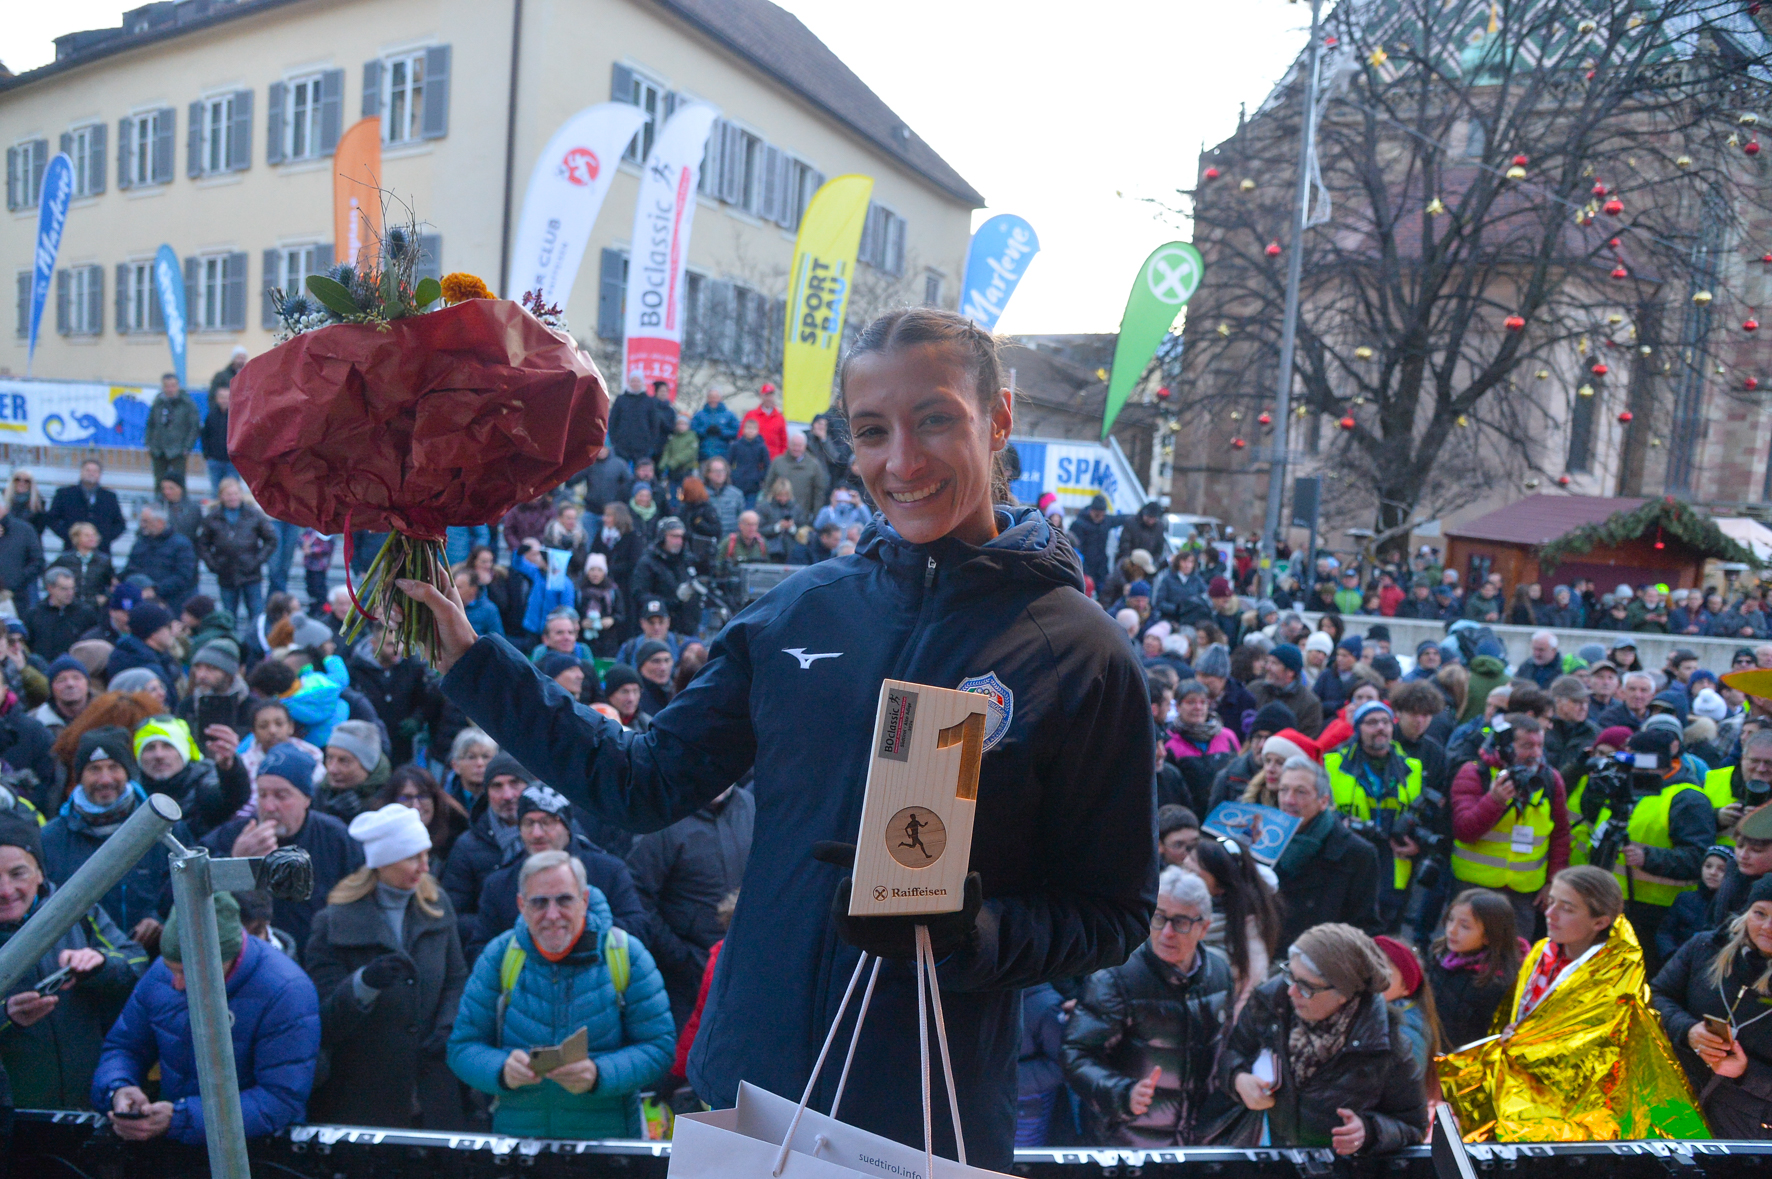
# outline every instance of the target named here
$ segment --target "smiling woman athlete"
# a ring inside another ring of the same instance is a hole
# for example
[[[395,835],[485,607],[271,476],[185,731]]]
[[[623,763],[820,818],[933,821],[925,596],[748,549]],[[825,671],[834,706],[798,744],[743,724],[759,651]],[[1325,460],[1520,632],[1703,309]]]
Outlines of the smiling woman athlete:
[[[840,399],[854,432],[854,466],[879,510],[853,554],[797,572],[735,618],[715,640],[707,666],[641,735],[579,706],[498,636],[477,639],[458,603],[414,582],[401,587],[437,612],[447,695],[524,765],[580,805],[632,830],[656,830],[697,810],[755,767],[753,849],[688,1068],[696,1093],[716,1107],[732,1105],[740,1079],[798,1098],[862,947],[909,960],[911,918],[847,919],[847,873],[813,858],[814,843],[856,839],[879,688],[886,677],[991,695],[971,859],[984,899],[970,887],[967,911],[931,921],[965,1139],[972,1164],[1006,1170],[1012,1161],[1021,988],[1121,963],[1145,938],[1155,896],[1153,740],[1145,678],[1121,632],[1083,593],[1079,558],[1033,509],[996,505],[992,495],[994,456],[1007,445],[1013,413],[992,337],[955,313],[922,307],[888,313],[865,328],[843,366]],[[840,1115],[844,1122],[921,1146],[914,966],[894,960],[882,972]],[[954,1157],[940,1069],[935,1070],[937,1150]],[[826,1069],[813,1105],[828,1110],[838,1070]]]

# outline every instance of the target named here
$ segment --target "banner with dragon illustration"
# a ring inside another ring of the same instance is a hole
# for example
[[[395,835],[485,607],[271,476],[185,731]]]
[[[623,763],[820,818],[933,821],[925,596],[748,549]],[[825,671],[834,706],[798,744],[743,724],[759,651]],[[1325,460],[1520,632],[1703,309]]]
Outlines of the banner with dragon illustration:
[[[0,443],[29,446],[143,449],[150,403],[158,391],[156,387],[0,377]],[[191,393],[202,414],[208,411],[204,392]]]

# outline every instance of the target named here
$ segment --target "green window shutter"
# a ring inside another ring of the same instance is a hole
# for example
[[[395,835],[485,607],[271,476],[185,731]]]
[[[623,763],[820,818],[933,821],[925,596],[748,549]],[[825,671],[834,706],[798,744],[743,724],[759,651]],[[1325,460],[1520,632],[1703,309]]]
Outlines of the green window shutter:
[[[28,336],[29,313],[32,293],[32,273],[28,269],[16,274],[17,296],[17,335],[21,340]]]
[[[273,297],[273,291],[277,288],[280,278],[278,271],[282,251],[275,249],[263,250],[262,293],[262,307],[261,326],[266,330],[275,330],[278,325],[276,303]]]
[[[384,64],[379,58],[365,62],[363,70],[363,91],[361,113],[363,117],[381,117],[381,87]]]
[[[345,71],[340,68],[323,72],[321,84],[321,109],[319,155],[331,156],[342,133],[343,88]]]
[[[627,255],[619,249],[605,248],[601,252],[597,329],[598,336],[605,341],[619,341],[623,336],[624,325],[623,318],[627,262]]]
[[[121,191],[132,186],[129,166],[130,150],[134,119],[125,118],[118,121],[119,139],[117,159],[118,177],[118,186]]]
[[[96,336],[102,334],[103,308],[104,268],[100,265],[88,265],[86,322],[88,326],[87,334]]]
[[[9,211],[15,211],[21,207],[19,178],[20,180],[20,149],[9,146],[6,150],[7,186],[7,207]]]
[[[169,183],[173,180],[175,171],[174,152],[174,142],[176,118],[175,108],[167,107],[158,111],[154,117],[154,140],[152,157],[153,175],[153,183]]]
[[[428,47],[425,53],[425,70],[421,135],[423,139],[444,138],[448,132],[451,50],[450,45]]]
[[[108,146],[107,142],[108,124],[99,123],[92,126],[88,132],[88,194],[95,195],[103,193],[106,187],[106,167],[108,155]]]
[[[267,93],[267,164],[278,164],[284,160],[283,143],[285,132],[285,108],[287,84],[281,81],[270,83]]]
[[[204,117],[203,102],[192,102],[188,107],[187,148],[187,176],[193,178],[201,175],[203,171],[202,133]]]
[[[231,123],[226,168],[230,172],[250,169],[251,154],[252,114],[254,93],[250,88],[234,92]]]
[[[56,329],[58,334],[66,336],[71,333],[70,298],[71,294],[71,272],[65,269],[56,270]]]
[[[120,263],[115,266],[114,314],[116,332],[120,335],[129,334],[128,312],[128,292],[131,268],[130,263]]]
[[[617,62],[612,71],[611,101],[633,104],[633,70]]]
[[[246,326],[246,288],[249,255],[245,252],[232,252],[224,257],[222,271],[222,289],[221,326],[230,330],[244,330]]]
[[[187,257],[184,261],[185,271],[186,315],[186,329],[188,333],[200,330],[202,326],[202,315],[199,300],[199,279],[202,265],[197,257]]]

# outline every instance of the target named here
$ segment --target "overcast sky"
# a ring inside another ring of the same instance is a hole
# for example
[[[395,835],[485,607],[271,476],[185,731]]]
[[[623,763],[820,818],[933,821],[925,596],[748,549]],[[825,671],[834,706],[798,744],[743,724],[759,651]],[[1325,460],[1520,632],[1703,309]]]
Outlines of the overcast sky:
[[[902,0],[889,6],[842,0],[778,0],[812,29],[990,202],[978,220],[997,212],[1017,212],[1033,224],[1043,247],[998,327],[1010,333],[1114,331],[1135,269],[1155,246],[1189,232],[1160,216],[1146,198],[1162,200],[1193,179],[1199,146],[1217,142],[1234,130],[1240,103],[1258,104],[1304,42],[1309,9],[1286,0],[1111,0],[1098,6],[999,0]],[[112,0],[59,0],[53,5],[6,0],[7,16],[0,24],[0,61],[17,73],[53,60],[53,36],[79,29],[116,26],[125,7]]]

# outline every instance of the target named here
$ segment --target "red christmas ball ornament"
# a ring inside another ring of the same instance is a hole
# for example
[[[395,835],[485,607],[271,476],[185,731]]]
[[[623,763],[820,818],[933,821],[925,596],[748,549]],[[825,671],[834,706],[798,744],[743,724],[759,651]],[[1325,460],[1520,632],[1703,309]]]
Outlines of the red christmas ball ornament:
[[[1172,396],[1172,392],[1170,388],[1166,386],[1161,386],[1156,392],[1156,397],[1160,400],[1167,401]]]
[[[1618,413],[1618,421],[1625,424],[1629,424],[1633,419],[1634,415],[1628,410]]]
[[[1594,197],[1604,197],[1608,195],[1609,191],[1608,187],[1602,182],[1596,181],[1591,191]]]
[[[1591,366],[1591,372],[1597,376],[1604,376],[1609,372],[1609,368],[1604,362],[1599,362]]]
[[[1278,257],[1282,252],[1282,246],[1276,241],[1270,243],[1266,248],[1266,255],[1269,257]]]
[[[1757,331],[1759,325],[1757,320],[1751,317],[1742,323],[1742,329],[1747,332],[1752,332]]]
[[[1571,477],[1565,474],[1559,477],[1557,481],[1561,486],[1568,486],[1571,482]]]
[[[1258,423],[1265,427],[1271,425],[1273,420],[1271,413],[1264,411],[1258,417]]]
[[[1611,249],[1618,249],[1620,246],[1620,239],[1613,237],[1608,244]]]
[[[1629,272],[1623,265],[1619,265],[1610,272],[1611,277],[1616,280],[1622,280],[1629,277]]]
[[[1585,74],[1585,80],[1591,81],[1596,77],[1596,70],[1590,69]]]
[[[1757,377],[1749,376],[1744,379],[1743,383],[1745,391],[1753,391],[1757,389],[1759,385]]]
[[[1743,145],[1743,152],[1750,156],[1754,156],[1758,154],[1760,150],[1760,146],[1757,141],[1751,139]]]
[[[1760,261],[1767,264],[1772,264],[1772,252],[1767,253],[1762,255]]]
[[[1205,170],[1204,177],[1208,180],[1216,180],[1220,175],[1220,171],[1215,167],[1209,167]]]
[[[1602,211],[1607,214],[1613,216],[1618,216],[1625,210],[1622,201],[1618,198],[1614,197],[1606,202],[1602,207]]]
[[[1525,154],[1517,154],[1513,159],[1512,163],[1516,166],[1525,167],[1529,165],[1529,157]]]
[[[1508,331],[1517,332],[1523,330],[1526,323],[1525,318],[1516,314],[1507,317],[1504,321],[1504,326]]]
[[[1340,428],[1351,431],[1355,428],[1357,423],[1352,415],[1343,416],[1339,421]]]
[[[1246,441],[1241,438],[1231,438],[1231,446],[1236,449],[1242,449],[1246,447]]]

